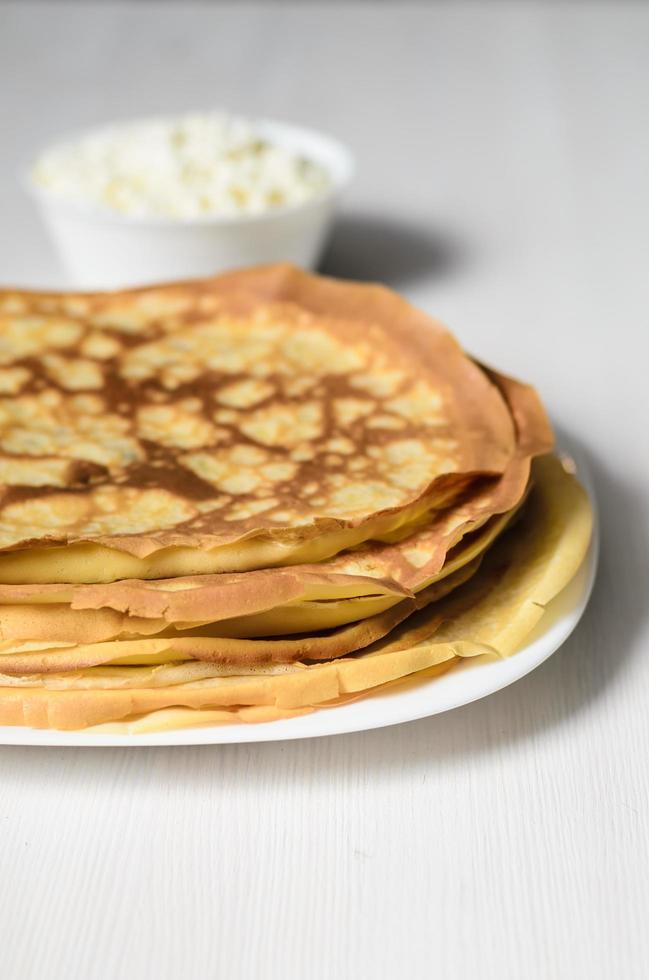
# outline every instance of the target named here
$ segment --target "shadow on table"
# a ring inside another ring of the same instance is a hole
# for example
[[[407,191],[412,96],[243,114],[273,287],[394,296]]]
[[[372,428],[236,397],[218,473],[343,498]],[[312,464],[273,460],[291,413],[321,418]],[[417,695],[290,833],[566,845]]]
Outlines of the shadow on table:
[[[336,220],[329,245],[320,267],[322,273],[336,277],[382,282],[392,286],[404,286],[423,277],[437,278],[455,271],[458,266],[464,265],[469,258],[468,248],[455,237],[441,229],[430,230],[389,217],[359,212],[342,213]]]
[[[634,640],[648,614],[644,597],[628,584],[643,581],[643,569],[633,567],[649,550],[649,543],[632,538],[641,532],[643,489],[623,483],[603,462],[584,452],[589,461],[599,506],[601,530],[601,554],[599,570],[590,604],[578,628],[558,653],[517,683],[487,698],[455,710],[406,724],[367,732],[293,742],[165,748],[121,749],[0,749],[0,764],[5,753],[23,751],[22,779],[42,779],[42,765],[29,766],[30,760],[49,763],[55,755],[66,762],[66,781],[82,783],[118,755],[125,783],[160,782],[167,786],[181,784],[188,790],[198,790],[217,773],[226,786],[252,792],[261,791],[274,780],[286,784],[321,784],[342,776],[357,778],[401,776],[405,770],[424,773],[455,766],[464,759],[496,751],[540,735],[563,724],[590,707],[626,667],[634,647]]]

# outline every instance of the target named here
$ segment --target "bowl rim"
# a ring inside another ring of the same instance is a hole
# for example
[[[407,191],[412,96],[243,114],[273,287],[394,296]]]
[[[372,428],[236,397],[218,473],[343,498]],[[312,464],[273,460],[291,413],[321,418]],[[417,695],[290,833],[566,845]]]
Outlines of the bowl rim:
[[[309,160],[321,166],[326,170],[329,182],[322,191],[298,203],[268,209],[255,214],[225,215],[215,213],[189,217],[178,216],[124,214],[91,202],[69,199],[36,183],[32,175],[36,160],[47,151],[67,146],[89,136],[102,134],[142,123],[169,120],[181,117],[182,113],[132,117],[77,130],[49,143],[24,166],[19,171],[18,179],[25,192],[42,206],[48,209],[64,210],[93,222],[137,227],[170,228],[215,226],[230,227],[272,221],[317,207],[339,196],[356,174],[355,158],[348,146],[330,135],[315,129],[264,117],[239,116],[272,141],[297,149]]]

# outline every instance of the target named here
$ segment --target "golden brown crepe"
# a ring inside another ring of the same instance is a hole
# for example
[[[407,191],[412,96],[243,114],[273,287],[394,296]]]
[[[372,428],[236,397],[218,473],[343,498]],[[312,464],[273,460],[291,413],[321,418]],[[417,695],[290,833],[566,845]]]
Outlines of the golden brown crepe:
[[[266,572],[252,572],[237,576],[227,575],[212,577],[227,580],[204,584],[193,579],[193,588],[170,594],[172,598],[182,598],[186,592],[188,603],[174,607],[184,616],[174,615],[172,605],[164,610],[164,616],[150,617],[134,616],[128,604],[125,611],[103,608],[77,609],[62,603],[0,605],[0,658],[6,654],[19,652],[20,645],[44,650],[66,644],[90,644],[111,641],[142,641],[146,638],[230,637],[241,638],[281,636],[330,629],[376,615],[414,596],[435,583],[459,580],[458,572],[481,555],[512,520],[512,511],[494,518],[451,550],[441,570],[431,575],[428,564],[419,568],[405,560],[395,574],[404,574],[409,569],[408,588],[391,577],[379,578],[380,565],[368,568],[365,575],[352,575],[319,573],[316,566],[296,566],[294,576],[284,576],[285,569],[277,570],[277,576],[295,587],[294,598],[276,605],[271,601],[279,595],[285,598],[292,594]],[[406,551],[410,555],[422,536],[417,535],[415,541]],[[391,546],[389,550],[399,555],[399,546]],[[137,594],[137,583],[129,583]],[[199,593],[192,602],[191,592]]]
[[[231,638],[222,636],[175,634],[170,631],[163,637],[144,638],[88,643],[55,643],[51,641],[19,641],[0,645],[0,675],[50,674],[105,665],[177,664],[193,660],[218,665],[223,674],[235,674],[243,670],[256,669],[303,660],[317,661],[334,659],[366,647],[387,634],[416,611],[442,598],[471,577],[480,565],[479,556],[449,576],[423,589],[418,595],[404,599],[383,611],[342,627],[300,635],[266,639]]]
[[[469,359],[447,331],[385,288],[334,281],[278,264],[199,281],[112,294],[92,294],[0,293],[0,493],[0,581],[8,583],[102,582],[131,577],[142,579],[243,570],[317,561],[366,540],[387,534],[451,501],[479,475],[503,474],[516,450],[513,420],[498,387]]]
[[[432,604],[363,652],[326,663],[302,663],[264,668],[245,674],[223,676],[215,665],[190,663],[142,667],[95,667],[66,674],[11,676],[0,677],[0,723],[71,728],[100,725],[142,715],[150,717],[134,724],[148,728],[169,725],[169,714],[156,719],[154,713],[164,709],[182,709],[179,717],[187,718],[184,708],[197,712],[193,721],[214,723],[282,717],[372,690],[404,677],[466,657],[485,654],[505,656],[514,652],[537,624],[551,599],[572,579],[587,552],[593,520],[588,497],[574,477],[553,457],[545,457],[535,463],[535,482],[521,520],[489,550],[478,572],[446,597]]]
[[[406,537],[404,528],[394,544],[369,543],[324,562],[286,568],[155,581],[130,581],[97,585],[0,586],[0,651],[8,641],[32,639],[85,643],[170,633],[168,627],[203,635],[239,638],[297,633],[340,626],[380,612],[455,571],[490,545],[519,505],[529,483],[530,457],[550,448],[552,436],[543,408],[533,390],[500,375],[491,375],[503,393],[516,423],[516,453],[501,477],[478,480],[454,506],[440,511]]]

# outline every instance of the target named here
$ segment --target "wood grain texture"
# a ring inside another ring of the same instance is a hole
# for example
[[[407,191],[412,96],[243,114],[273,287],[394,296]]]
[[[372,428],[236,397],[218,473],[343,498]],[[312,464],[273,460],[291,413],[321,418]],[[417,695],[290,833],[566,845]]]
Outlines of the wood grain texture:
[[[449,714],[382,731],[293,744],[138,750],[1,749],[0,804],[0,975],[11,980],[112,980],[116,978],[421,978],[517,980],[643,978],[649,975],[648,878],[649,500],[648,393],[649,9],[645,4],[216,4],[45,2],[0,5],[1,281],[31,285],[63,283],[35,215],[12,181],[16,167],[48,138],[100,119],[219,103],[247,112],[274,115],[331,130],[355,146],[360,167],[326,265],[331,272],[387,280],[452,325],[467,346],[486,361],[536,382],[556,417],[590,455],[604,528],[602,563],[593,600],[580,629],[556,656],[510,689]]]

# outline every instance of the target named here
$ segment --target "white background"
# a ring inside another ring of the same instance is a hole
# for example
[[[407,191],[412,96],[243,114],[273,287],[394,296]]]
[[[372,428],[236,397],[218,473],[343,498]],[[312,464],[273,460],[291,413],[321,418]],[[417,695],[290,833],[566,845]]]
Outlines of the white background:
[[[112,980],[116,978],[495,978],[499,980],[644,978],[649,974],[648,901],[649,626],[647,622],[648,538],[649,4],[527,3],[438,4],[374,3],[342,4],[0,3],[0,281],[9,284],[64,284],[36,218],[14,180],[15,169],[52,136],[87,124],[140,113],[216,105],[318,126],[352,144],[360,165],[326,267],[332,273],[386,280],[449,323],[472,353],[537,384],[555,417],[586,451],[594,471],[603,523],[603,560],[590,611],[564,649],[528,678],[481,703],[402,727],[300,743],[142,750],[0,749],[0,974],[8,980]]]

